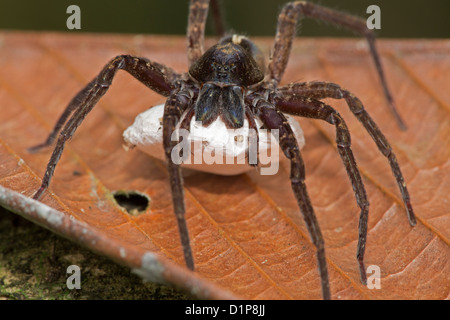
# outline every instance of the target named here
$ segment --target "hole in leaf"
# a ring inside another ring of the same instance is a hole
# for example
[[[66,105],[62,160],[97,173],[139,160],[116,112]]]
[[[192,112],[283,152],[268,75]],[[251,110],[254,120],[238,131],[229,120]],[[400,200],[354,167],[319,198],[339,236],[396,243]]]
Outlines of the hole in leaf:
[[[149,206],[150,199],[147,195],[140,193],[136,191],[130,191],[121,190],[113,192],[113,196],[116,202],[119,206],[123,208],[131,215],[137,215],[141,214],[145,212]]]

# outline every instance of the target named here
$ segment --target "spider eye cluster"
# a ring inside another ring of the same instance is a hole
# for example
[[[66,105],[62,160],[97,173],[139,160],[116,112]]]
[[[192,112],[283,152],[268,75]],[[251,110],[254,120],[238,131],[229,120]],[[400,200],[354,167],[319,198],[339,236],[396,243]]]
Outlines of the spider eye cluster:
[[[237,67],[233,64],[229,66],[227,65],[223,65],[223,66],[219,64],[213,62],[212,67],[215,71],[233,72],[236,68]]]
[[[237,67],[234,63],[229,64],[223,64],[225,65],[215,62],[211,64],[211,68],[214,73],[214,77],[218,80],[222,82],[228,82],[231,75],[231,73],[235,72]]]

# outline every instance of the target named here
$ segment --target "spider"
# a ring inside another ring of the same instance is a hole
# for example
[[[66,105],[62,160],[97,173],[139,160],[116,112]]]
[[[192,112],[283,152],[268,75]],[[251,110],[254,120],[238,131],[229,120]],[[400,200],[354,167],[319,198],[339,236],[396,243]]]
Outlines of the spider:
[[[194,264],[186,221],[183,183],[180,166],[171,160],[171,154],[178,141],[172,141],[171,137],[177,126],[189,130],[189,124],[193,118],[206,126],[220,118],[228,128],[241,128],[246,118],[251,128],[257,131],[256,118],[269,130],[278,130],[280,148],[291,163],[290,179],[293,192],[316,250],[323,299],[331,298],[323,237],[306,189],[304,163],[296,140],[285,114],[321,120],[335,126],[338,151],[350,179],[360,211],[357,253],[361,283],[366,284],[366,273],[364,265],[364,256],[367,234],[369,203],[359,170],[351,149],[350,133],[341,115],[329,105],[320,100],[327,98],[344,99],[352,112],[366,129],[383,155],[387,158],[399,187],[410,224],[414,226],[416,222],[408,191],[398,163],[389,143],[357,97],[349,91],[334,83],[320,81],[293,83],[278,87],[286,67],[295,35],[297,22],[304,17],[327,21],[365,36],[388,102],[395,111],[395,105],[387,86],[377,51],[373,32],[367,29],[365,20],[311,3],[302,1],[286,3],[279,14],[276,35],[269,62],[266,69],[263,54],[251,40],[244,36],[234,35],[224,37],[215,45],[204,51],[204,33],[209,4],[209,0],[191,0],[187,34],[188,43],[187,52],[190,67],[187,73],[180,74],[165,66],[147,59],[128,55],[120,55],[111,60],[94,79],[71,100],[45,142],[30,149],[31,153],[52,144],[58,135],[57,140],[40,187],[32,198],[39,199],[48,186],[67,140],[71,138],[83,120],[109,88],[118,69],[125,70],[153,91],[166,97],[163,120],[163,145],[166,157],[174,208],[186,265],[189,269],[194,270]],[[405,127],[398,114],[394,112],[400,127]]]

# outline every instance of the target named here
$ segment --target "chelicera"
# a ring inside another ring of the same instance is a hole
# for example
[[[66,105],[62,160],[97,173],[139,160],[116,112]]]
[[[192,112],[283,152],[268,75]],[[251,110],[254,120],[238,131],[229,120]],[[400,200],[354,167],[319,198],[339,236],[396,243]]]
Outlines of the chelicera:
[[[321,100],[327,98],[344,99],[352,112],[367,130],[382,154],[387,158],[399,187],[410,223],[415,226],[415,218],[408,191],[398,163],[389,143],[357,97],[337,84],[319,81],[294,83],[278,87],[286,67],[296,31],[296,24],[300,18],[305,17],[327,21],[365,36],[387,99],[393,110],[400,127],[404,125],[397,113],[383,73],[373,33],[367,29],[365,21],[359,18],[303,1],[286,3],[279,16],[275,40],[267,68],[265,67],[263,55],[253,42],[246,37],[237,35],[226,36],[204,53],[204,30],[209,4],[209,0],[191,0],[187,34],[189,69],[187,73],[179,74],[168,67],[144,58],[127,55],[121,55],[112,59],[94,79],[72,99],[45,142],[30,149],[35,151],[52,144],[57,140],[40,188],[33,197],[39,199],[48,186],[66,142],[74,133],[86,116],[107,91],[117,71],[122,68],[152,90],[166,97],[163,120],[163,145],[166,156],[174,207],[186,264],[189,269],[194,270],[194,264],[185,217],[185,208],[181,168],[171,160],[171,153],[178,142],[170,139],[177,126],[188,130],[192,117],[206,126],[220,118],[228,128],[241,128],[246,118],[251,129],[258,130],[254,120],[258,118],[267,130],[278,130],[280,148],[291,163],[290,179],[292,188],[312,241],[316,248],[323,298],[331,299],[324,242],[305,184],[305,168],[299,148],[285,114],[321,120],[335,126],[338,151],[350,179],[360,211],[357,257],[362,283],[366,283],[366,273],[364,263],[369,204],[365,189],[351,149],[350,134],[343,119],[337,111]]]

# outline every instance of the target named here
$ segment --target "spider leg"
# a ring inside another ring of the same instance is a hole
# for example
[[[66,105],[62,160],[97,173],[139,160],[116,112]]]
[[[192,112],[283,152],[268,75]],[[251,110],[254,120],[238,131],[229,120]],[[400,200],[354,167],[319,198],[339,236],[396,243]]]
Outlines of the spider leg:
[[[412,207],[409,193],[397,160],[392,148],[386,138],[373,120],[364,108],[361,102],[355,95],[336,84],[327,82],[313,81],[315,82],[297,83],[278,88],[284,100],[291,101],[295,101],[302,96],[314,97],[316,99],[332,98],[337,99],[345,99],[347,104],[352,112],[364,126],[376,144],[380,151],[388,160],[397,183],[400,190],[410,224],[412,226],[416,225],[415,215]]]
[[[220,37],[226,36],[225,35],[226,31],[226,28],[224,22],[223,14],[222,5],[221,1],[217,0],[211,0],[211,12],[214,19],[214,23],[215,33]]]
[[[256,168],[258,166],[259,162],[259,139],[258,128],[255,119],[255,117],[251,109],[247,106],[246,105],[245,115],[248,121],[249,125],[249,131],[248,142],[249,140],[248,152],[247,156],[249,163],[249,165]],[[251,163],[252,157],[252,153],[254,152],[255,154],[255,163]],[[252,147],[252,143],[255,143],[254,148]]]
[[[297,21],[302,17],[306,17],[329,22],[357,33],[367,38],[371,55],[373,60],[383,88],[385,96],[400,128],[405,131],[406,127],[398,112],[393,98],[391,94],[385,77],[380,58],[375,45],[375,36],[372,30],[368,29],[365,20],[345,13],[320,6],[316,4],[303,1],[289,2],[284,6],[279,16],[276,36],[269,65],[269,80],[276,86],[280,81],[287,65],[292,45],[296,32]]]
[[[159,64],[151,62],[147,59],[139,58],[127,55],[122,55],[115,58],[108,63],[94,80],[92,81],[74,97],[60,118],[46,141],[41,145],[31,148],[31,151],[35,151],[40,148],[51,144],[61,128],[62,128],[47,167],[40,187],[33,197],[35,199],[39,199],[43,193],[48,187],[56,166],[63,151],[66,141],[72,137],[78,127],[87,115],[106,92],[111,84],[117,70],[122,69],[128,72],[148,87],[156,92],[167,97],[174,88],[172,81],[176,76],[171,70]],[[72,114],[70,118],[66,119]]]
[[[188,132],[190,132],[191,121],[192,119],[195,115],[195,108],[189,108],[185,113],[184,117],[181,121],[179,127],[180,130],[185,130]],[[183,153],[182,158],[183,159],[187,159],[184,157],[188,157],[188,155]],[[194,156],[194,151],[191,149],[190,151],[192,156]]]
[[[185,260],[187,266],[190,270],[194,270],[194,263],[190,243],[188,230],[185,218],[185,208],[183,182],[180,165],[175,164],[172,160],[172,152],[179,142],[179,139],[173,139],[172,137],[183,113],[188,107],[192,107],[193,103],[192,94],[189,90],[183,89],[170,95],[165,103],[163,122],[163,143],[167,161],[173,200],[174,211],[176,216],[182,246]],[[181,123],[182,129],[188,129],[190,121],[186,120]],[[186,116],[191,119],[194,113],[188,111]]]
[[[190,3],[187,32],[188,44],[188,57],[189,65],[191,65],[203,55],[204,51],[204,42],[205,26],[208,13],[209,5],[209,0],[191,0]]]
[[[66,108],[65,110],[58,120],[45,142],[32,147],[28,148],[28,152],[33,153],[37,152],[43,148],[51,146],[62,127],[74,110],[78,108],[80,105],[81,100],[85,97],[92,88],[95,82],[95,79],[92,81],[74,97]]]
[[[283,112],[299,116],[310,118],[323,120],[335,126],[336,128],[336,142],[338,147],[338,151],[344,164],[352,185],[355,195],[357,203],[360,208],[359,235],[357,249],[357,259],[359,264],[361,283],[367,284],[364,262],[364,257],[367,234],[367,228],[369,208],[369,202],[367,198],[366,191],[351,148],[351,142],[350,133],[343,119],[337,111],[328,105],[320,101],[307,98],[300,98],[295,100],[280,100],[276,103],[276,107]]]
[[[258,112],[257,116],[261,119],[267,129],[272,130],[279,130],[279,144],[285,155],[291,161],[291,170],[290,175],[291,185],[304,219],[314,246],[316,247],[319,273],[321,280],[322,294],[324,299],[331,299],[328,273],[325,253],[325,249],[323,237],[309,197],[307,191],[305,183],[305,169],[303,160],[296,140],[285,116],[271,104],[263,99],[259,99],[253,103]]]

